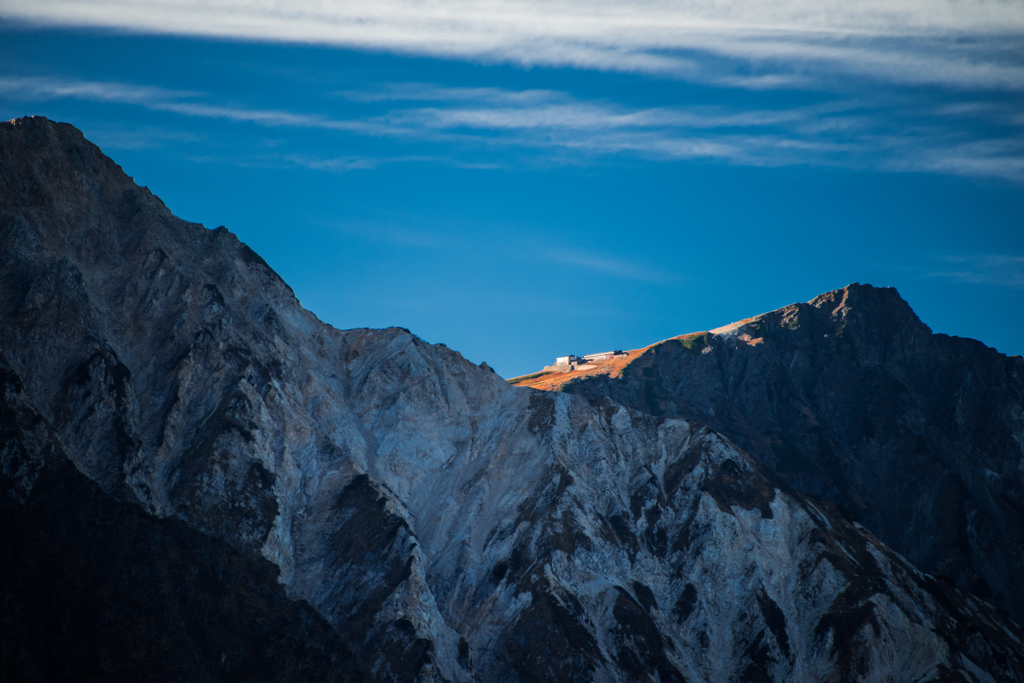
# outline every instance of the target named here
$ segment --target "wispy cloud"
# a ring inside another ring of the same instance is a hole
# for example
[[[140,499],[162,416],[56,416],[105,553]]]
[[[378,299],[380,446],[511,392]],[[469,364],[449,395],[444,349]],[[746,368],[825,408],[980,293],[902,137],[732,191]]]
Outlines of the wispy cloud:
[[[373,170],[389,165],[417,163],[422,164],[438,164],[458,168],[480,170],[502,170],[505,166],[495,163],[473,163],[450,157],[413,155],[405,156],[352,156],[322,157],[304,154],[261,153],[225,156],[205,155],[192,155],[187,157],[196,163],[228,164],[241,167],[281,169],[285,170],[297,168],[336,173]]]
[[[648,264],[635,263],[621,258],[615,258],[578,249],[548,249],[540,252],[542,258],[552,262],[573,266],[612,277],[643,282],[662,283],[668,282],[674,279],[672,274],[663,271]]]
[[[423,229],[415,229],[379,222],[365,222],[348,220],[348,221],[325,224],[324,227],[362,240],[387,244],[392,246],[422,249],[451,249],[451,241],[440,231],[434,231]]]
[[[201,93],[119,83],[72,80],[38,77],[1,77],[0,82],[0,94],[33,99],[70,98],[93,101],[138,104],[145,105],[162,102],[175,102],[183,99],[197,96]]]
[[[952,175],[997,178],[1018,183],[1024,183],[1024,140],[1018,137],[1012,138],[1005,137],[964,143],[953,141],[946,146],[921,149],[916,154],[893,158],[885,162],[885,166],[896,171],[914,171]]]
[[[927,276],[951,279],[974,284],[992,285],[1024,290],[1024,256],[1004,255],[961,255],[957,256],[946,256],[938,259],[942,265],[924,271]]]
[[[529,238],[508,237],[518,234],[518,230],[502,230],[502,251],[516,261],[560,265],[612,278],[652,283],[670,283],[679,279],[678,275],[646,263],[598,252],[587,246],[554,246]],[[473,259],[494,249],[494,239],[483,234],[474,236],[462,235],[454,240],[449,233],[450,226],[438,225],[426,228],[412,229],[397,226],[403,224],[400,220],[395,223],[349,221],[327,224],[323,226],[362,240],[398,247],[430,250],[459,251],[474,255]]]
[[[459,88],[420,83],[399,83],[343,93],[344,103],[328,98],[325,109],[343,109],[347,117],[219,104],[204,94],[111,82],[92,82],[23,77],[0,77],[0,95],[13,99],[71,98],[125,104],[186,116],[225,120],[271,128],[312,129],[434,145],[430,153],[384,157],[300,155],[284,151],[245,161],[252,164],[301,167],[336,172],[370,169],[393,163],[427,162],[482,169],[505,168],[510,162],[507,150],[519,150],[532,163],[591,163],[618,158],[657,160],[707,159],[736,165],[769,166],[813,165],[988,177],[1024,183],[1024,140],[1005,103],[981,101],[927,108],[878,98],[843,99],[801,107],[747,109],[719,106],[667,106],[638,108],[612,102],[580,100],[560,91]],[[964,126],[964,117],[988,121],[987,125]]]
[[[135,31],[311,43],[484,61],[651,73],[743,88],[792,87],[824,80],[834,82],[838,73],[897,83],[931,84],[963,89],[992,88],[1018,90],[1024,88],[1021,39],[1024,34],[1024,13],[1019,2],[1000,0],[693,0],[684,3],[667,0],[486,0],[359,0],[325,3],[318,0],[176,0],[154,4],[145,0],[7,0],[0,8],[1,17],[47,24],[117,28]]]
[[[505,167],[497,163],[473,163],[450,157],[444,156],[413,155],[386,157],[356,157],[352,156],[338,157],[317,157],[305,155],[287,155],[279,158],[285,163],[310,169],[337,172],[343,172],[373,169],[392,164],[420,163],[427,164],[438,164],[466,169],[487,170],[499,170]]]
[[[207,142],[204,136],[186,131],[170,130],[148,126],[134,129],[115,128],[111,129],[100,129],[92,132],[91,139],[97,144],[106,149],[138,150],[160,148],[170,144]]]
[[[372,90],[353,90],[341,91],[336,94],[349,100],[359,102],[395,102],[410,101],[417,102],[440,101],[460,101],[483,102],[494,104],[514,104],[521,105],[536,102],[549,102],[554,99],[564,98],[564,94],[548,90],[534,90],[512,91],[491,87],[448,87],[427,83],[389,83]]]
[[[41,100],[67,98],[100,102],[138,105],[154,111],[164,111],[188,116],[244,122],[271,127],[316,128],[358,132],[369,125],[355,121],[335,120],[321,116],[284,111],[215,105],[196,100],[205,93],[182,91],[112,82],[79,81],[42,77],[0,77],[0,94],[12,98]]]

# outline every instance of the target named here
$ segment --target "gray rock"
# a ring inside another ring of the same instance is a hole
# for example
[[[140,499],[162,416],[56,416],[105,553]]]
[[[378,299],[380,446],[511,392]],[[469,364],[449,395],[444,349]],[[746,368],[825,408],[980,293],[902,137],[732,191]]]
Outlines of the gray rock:
[[[516,388],[444,346],[428,344],[404,329],[338,331],[314,318],[266,263],[222,227],[213,231],[179,220],[70,126],[36,117],[0,125],[0,349],[28,404],[51,426],[61,450],[24,463],[28,449],[0,448],[10,505],[26,505],[42,458],[65,458],[111,499],[227,544],[254,562],[272,562],[290,598],[312,604],[353,652],[366,679],[380,681],[801,681],[1024,680],[1021,628],[986,603],[919,571],[826,501],[793,493],[732,443],[707,428],[683,419],[650,416],[609,401]],[[31,431],[15,411],[10,433]]]
[[[998,353],[977,341],[931,333],[894,289],[855,284],[817,298],[712,331],[670,340],[651,346],[616,377],[589,377],[565,385],[562,390],[592,397],[609,396],[615,401],[650,414],[694,420],[716,429],[773,470],[798,491],[831,499],[923,571],[942,574],[1021,619],[1024,613],[1024,481],[1024,361]]]

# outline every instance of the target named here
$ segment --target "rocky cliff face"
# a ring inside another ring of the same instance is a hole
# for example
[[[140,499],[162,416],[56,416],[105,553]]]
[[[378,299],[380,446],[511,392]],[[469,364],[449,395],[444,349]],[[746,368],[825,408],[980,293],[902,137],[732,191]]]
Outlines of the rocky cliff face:
[[[687,335],[650,346],[615,377],[598,375],[568,382],[561,389],[589,397],[604,396],[649,414],[684,418],[710,425],[768,466],[798,491],[828,497],[922,570],[954,577],[957,584],[1011,612],[1019,620],[1024,614],[1024,526],[1024,359],[1002,355],[976,341],[931,333],[893,289],[854,284],[811,300],[705,333]]]
[[[3,600],[0,610],[0,681],[145,680],[157,681],[360,681],[359,670],[351,651],[323,617],[305,603],[289,599],[271,562],[241,552],[178,521],[153,517],[136,505],[114,500],[73,466],[48,423],[29,403],[19,380],[5,367],[0,372],[0,578]]]
[[[977,598],[919,571],[828,502],[794,493],[732,443],[694,421],[639,412],[611,401],[516,388],[444,346],[427,344],[404,329],[335,331],[304,310],[277,274],[230,233],[180,221],[67,124],[32,117],[0,125],[0,356],[6,390],[0,434],[0,485],[3,489],[2,615],[5,630],[29,633],[4,647],[10,677],[45,677],[49,654],[126,610],[140,629],[110,629],[89,637],[111,641],[98,663],[85,653],[68,665],[81,672],[137,672],[134,677],[221,680],[245,671],[273,669],[269,679],[292,677],[384,681],[793,681],[1024,680],[1024,635],[1016,624]],[[192,650],[196,668],[156,670]],[[57,583],[69,603],[43,599]]]

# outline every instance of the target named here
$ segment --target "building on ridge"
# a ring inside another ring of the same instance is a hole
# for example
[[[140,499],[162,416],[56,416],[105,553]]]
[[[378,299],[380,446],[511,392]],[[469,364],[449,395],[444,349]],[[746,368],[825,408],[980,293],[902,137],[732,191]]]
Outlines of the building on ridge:
[[[570,354],[566,356],[557,357],[554,365],[545,366],[544,371],[553,372],[570,372],[581,369],[592,367],[591,364],[627,355],[623,350],[615,350],[613,351],[605,352],[580,356]]]

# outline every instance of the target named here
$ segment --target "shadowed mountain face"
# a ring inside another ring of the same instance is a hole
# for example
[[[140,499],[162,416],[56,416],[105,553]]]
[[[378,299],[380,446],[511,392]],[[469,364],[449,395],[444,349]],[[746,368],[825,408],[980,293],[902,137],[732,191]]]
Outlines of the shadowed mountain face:
[[[178,521],[156,518],[135,505],[110,498],[69,462],[47,421],[27,403],[20,380],[6,368],[0,368],[0,496],[0,585],[4,586],[0,612],[0,679],[7,681],[203,680],[258,681],[359,681],[360,677],[351,652],[325,619],[306,603],[289,599],[277,581],[277,568],[265,559],[249,556]]]
[[[187,680],[268,679],[407,681],[789,681],[1024,680],[1021,628],[982,601],[918,570],[827,501],[792,493],[752,458],[697,422],[633,410],[608,399],[512,388],[489,370],[401,329],[338,331],[318,321],[261,259],[224,229],[211,230],[179,220],[70,126],[32,117],[0,125],[0,361],[5,394],[0,410],[1,619],[10,638],[2,645],[6,677]],[[65,665],[56,671],[52,653],[86,642]]]
[[[1021,617],[1024,613],[1024,434],[1024,359],[1002,355],[977,341],[931,333],[893,289],[856,285],[707,333],[688,335],[650,346],[615,377],[596,375],[569,381],[560,388],[586,397],[604,397],[652,415],[679,417],[709,425],[775,471],[796,490],[831,499],[922,570],[952,576],[957,584]]]

